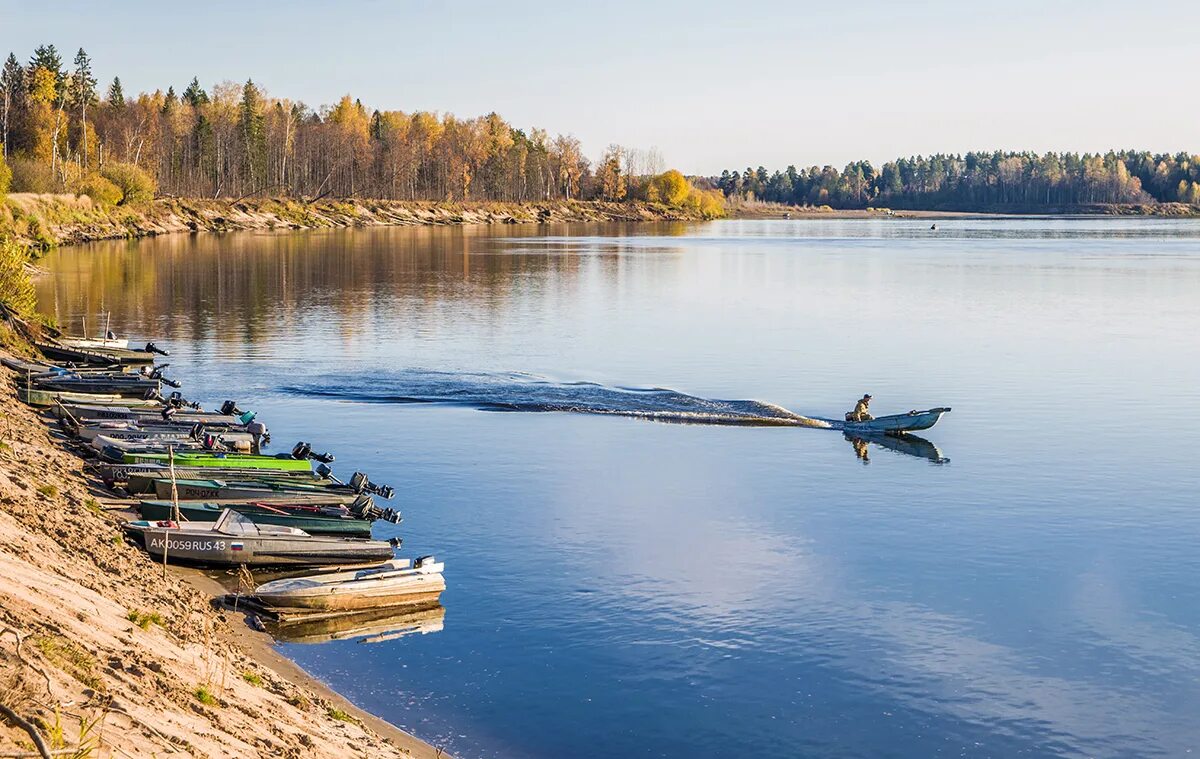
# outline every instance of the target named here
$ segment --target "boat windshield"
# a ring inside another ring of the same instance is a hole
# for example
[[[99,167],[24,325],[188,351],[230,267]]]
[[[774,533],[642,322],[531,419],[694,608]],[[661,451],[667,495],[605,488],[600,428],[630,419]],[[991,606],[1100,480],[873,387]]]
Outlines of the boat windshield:
[[[213,531],[231,535],[257,535],[259,531],[257,526],[243,515],[233,510],[225,509],[218,518]]]

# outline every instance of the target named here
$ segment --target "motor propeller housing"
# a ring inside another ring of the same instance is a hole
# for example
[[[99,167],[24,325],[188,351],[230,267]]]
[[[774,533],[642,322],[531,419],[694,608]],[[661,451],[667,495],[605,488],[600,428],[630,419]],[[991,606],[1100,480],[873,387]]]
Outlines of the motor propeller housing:
[[[327,464],[332,463],[335,459],[334,454],[313,452],[311,445],[305,442],[301,441],[294,446],[292,453],[293,458],[303,460],[310,459]]]

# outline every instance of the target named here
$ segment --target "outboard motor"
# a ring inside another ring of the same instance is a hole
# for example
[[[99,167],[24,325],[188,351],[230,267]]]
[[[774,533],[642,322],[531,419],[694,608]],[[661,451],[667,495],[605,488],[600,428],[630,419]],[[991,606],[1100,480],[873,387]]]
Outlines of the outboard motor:
[[[202,423],[195,423],[189,432],[189,438],[199,441],[205,436],[205,429]]]
[[[253,436],[253,453],[259,453],[262,447],[269,444],[270,440],[269,432],[265,424],[256,421],[246,425],[246,431]]]
[[[160,381],[164,384],[174,388],[178,388],[182,387],[182,383],[163,377],[159,377]]]
[[[162,419],[166,421],[170,421],[171,417],[176,413],[176,408],[168,405],[163,407],[161,411],[161,415]]]
[[[325,464],[332,463],[335,459],[334,454],[324,453],[316,453],[312,451],[311,445],[305,442],[299,442],[294,447],[292,453],[293,458],[304,460],[309,459],[317,461]]]
[[[321,463],[315,469],[316,474],[321,478],[326,479],[331,477],[332,473],[332,469],[327,464]]]
[[[167,400],[167,404],[175,408],[181,408],[186,404],[179,391],[173,391]]]
[[[373,494],[385,499],[390,499],[394,497],[395,492],[392,487],[385,485],[378,485],[370,481],[364,473],[360,472],[355,472],[348,484],[355,492]]]
[[[428,563],[433,563],[435,557],[432,555],[424,555],[416,558],[413,562],[413,568],[419,568],[423,567]]]
[[[165,356],[170,355],[168,351],[160,349],[152,342],[147,343],[144,350],[147,352],[156,353]]]
[[[239,415],[243,412],[237,407],[236,401],[232,400],[226,400],[219,409],[219,413],[226,415]]]

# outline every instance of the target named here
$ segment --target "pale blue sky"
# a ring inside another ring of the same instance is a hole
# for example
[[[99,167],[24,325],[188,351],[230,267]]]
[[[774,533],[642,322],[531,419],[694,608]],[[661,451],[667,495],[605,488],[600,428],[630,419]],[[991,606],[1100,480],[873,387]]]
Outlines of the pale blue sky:
[[[1094,150],[1123,147],[1200,152],[1200,103],[1194,79],[1200,67],[1200,3],[1194,2],[909,2],[626,2],[339,2],[76,2],[35,3],[0,0],[0,55],[12,50],[24,62],[38,43],[53,42],[69,59],[81,45],[90,52],[102,82],[119,73],[129,92],[184,85],[196,74],[204,85],[252,77],[271,93],[319,106],[350,92],[374,108],[449,111],[464,117],[495,110],[520,127],[536,126],[577,135],[593,158],[609,143],[659,148],[668,163],[690,173],[715,173],[726,167],[842,164],[862,156],[878,163],[898,155],[975,149]]]

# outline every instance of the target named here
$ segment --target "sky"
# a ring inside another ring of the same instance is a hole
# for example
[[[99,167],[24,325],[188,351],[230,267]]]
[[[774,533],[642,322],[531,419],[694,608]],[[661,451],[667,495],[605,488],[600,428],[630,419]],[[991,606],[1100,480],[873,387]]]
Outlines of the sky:
[[[610,144],[658,149],[668,164],[690,174],[715,174],[726,168],[836,165],[863,158],[878,164],[900,156],[990,149],[1099,151],[1126,148],[1200,153],[1200,102],[1193,77],[1200,68],[1200,3],[1054,0],[995,2],[687,2],[413,1],[345,2],[214,0],[187,4],[158,0],[35,3],[0,0],[0,56],[12,51],[24,63],[38,44],[54,43],[68,60],[81,45],[90,54],[102,83],[119,74],[127,93],[184,86],[196,75],[203,85],[251,78],[269,93],[319,107],[350,93],[373,109],[449,111],[463,118],[495,111],[515,125],[577,135],[592,158]]]

